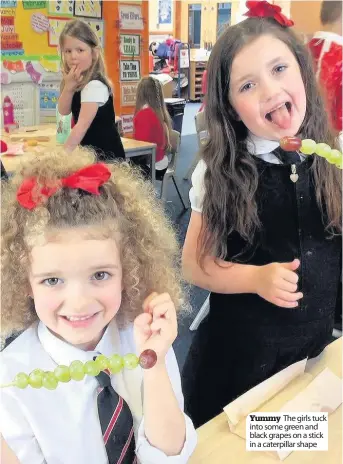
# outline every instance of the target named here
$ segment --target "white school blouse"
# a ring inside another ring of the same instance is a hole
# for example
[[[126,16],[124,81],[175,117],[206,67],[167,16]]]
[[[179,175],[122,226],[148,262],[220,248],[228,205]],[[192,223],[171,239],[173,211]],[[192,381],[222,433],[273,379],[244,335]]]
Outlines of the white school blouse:
[[[108,463],[97,412],[96,393],[98,384],[95,378],[87,376],[80,382],[59,383],[57,390],[35,389],[28,387],[22,390],[15,387],[6,388],[1,392],[0,411],[0,432],[22,464],[104,464]],[[94,351],[83,351],[57,338],[40,322],[33,325],[10,344],[0,355],[0,380],[1,384],[11,382],[17,373],[22,372],[29,373],[36,368],[52,371],[59,364],[69,365],[74,359],[85,362],[100,353],[108,356],[114,353],[122,354],[137,353],[134,341],[132,325],[121,331],[113,320],[105,331],[104,335]],[[190,419],[185,414],[186,428],[186,439],[181,453],[177,456],[167,456],[160,450],[150,445],[145,436],[142,403],[142,371],[140,367],[130,371],[126,369],[120,373],[112,376],[112,384],[116,391],[127,401],[133,415],[137,457],[140,464],[185,464],[194,450],[197,440],[195,429]],[[171,383],[181,409],[184,403],[178,366],[173,349],[166,354],[166,364]]]

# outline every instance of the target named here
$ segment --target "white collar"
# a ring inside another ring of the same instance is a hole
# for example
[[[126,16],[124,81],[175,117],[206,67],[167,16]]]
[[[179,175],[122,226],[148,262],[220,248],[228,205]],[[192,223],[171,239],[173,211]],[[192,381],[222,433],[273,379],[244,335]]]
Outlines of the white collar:
[[[343,46],[343,36],[340,35],[332,32],[326,31],[319,31],[314,34],[313,39],[325,40],[330,42],[331,44],[332,42],[337,44]]]
[[[109,356],[116,353],[122,356],[128,353],[122,353],[120,334],[115,319],[113,319],[106,329],[100,341],[93,351],[85,351],[74,346],[58,338],[41,322],[39,322],[38,329],[38,337],[44,349],[57,364],[69,365],[72,361],[77,360],[84,362],[91,360],[100,353]],[[133,415],[135,421],[139,422],[143,415],[141,386],[143,378],[142,369],[138,367],[132,370],[124,369],[113,377],[112,384],[119,395],[123,397],[128,404]]]
[[[109,356],[115,352],[119,354],[120,346],[119,334],[114,318],[106,329],[101,339],[95,349],[90,351],[86,351],[76,347],[63,340],[62,340],[55,336],[41,321],[38,326],[38,336],[45,350],[57,364],[69,365],[74,360],[79,360],[83,362],[94,359],[92,358],[100,353]]]
[[[249,133],[246,143],[247,145],[247,149],[250,154],[258,156],[258,155],[262,155],[272,153],[275,149],[279,147],[279,142],[270,140],[264,139],[255,135],[250,132]]]

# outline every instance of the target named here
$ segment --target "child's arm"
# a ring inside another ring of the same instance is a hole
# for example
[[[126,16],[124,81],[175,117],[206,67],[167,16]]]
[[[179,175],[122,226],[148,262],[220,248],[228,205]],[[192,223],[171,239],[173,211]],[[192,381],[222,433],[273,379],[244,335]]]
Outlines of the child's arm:
[[[81,108],[78,120],[71,132],[64,146],[67,151],[72,151],[79,145],[93,121],[97,113],[99,104],[95,102],[86,102],[81,104]]]
[[[204,262],[204,270],[199,266],[197,258],[197,250],[200,232],[202,225],[202,213],[192,211],[191,217],[183,249],[182,260],[183,271],[185,279],[195,285],[213,292],[225,294],[250,293],[255,293],[273,304],[284,307],[295,307],[299,304],[297,302],[303,295],[297,289],[298,275],[294,272],[300,265],[299,259],[289,263],[273,263],[263,266],[258,266],[230,263],[210,256],[206,256]]]
[[[177,333],[177,324],[175,307],[168,294],[158,294],[154,293],[151,300],[145,303],[144,308],[145,312],[136,318],[134,325],[135,339],[139,353],[149,348],[154,350],[157,354],[157,362],[154,367],[144,372],[144,383],[143,387],[144,393],[144,429],[146,438],[150,444],[168,456],[178,456],[183,449],[186,438],[186,424],[185,417],[176,397],[166,368],[166,354],[176,337]]]

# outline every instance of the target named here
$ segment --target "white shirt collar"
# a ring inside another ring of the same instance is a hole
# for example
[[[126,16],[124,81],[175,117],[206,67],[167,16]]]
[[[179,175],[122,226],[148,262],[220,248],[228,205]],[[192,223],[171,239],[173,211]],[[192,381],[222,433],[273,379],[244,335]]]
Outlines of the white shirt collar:
[[[38,324],[38,336],[41,343],[52,359],[58,364],[69,365],[72,361],[77,360],[84,362],[92,360],[94,356],[100,353],[109,356],[115,352],[119,353],[120,343],[115,319],[113,319],[106,329],[101,339],[93,351],[85,351],[72,345],[67,342],[60,339],[55,335],[41,322]]]
[[[247,138],[247,149],[250,154],[255,155],[263,155],[271,153],[277,148],[279,147],[279,142],[270,140],[264,139],[255,135],[250,132]]]
[[[109,356],[115,353],[122,356],[128,353],[122,351],[121,340],[119,330],[114,318],[106,329],[100,341],[93,351],[85,351],[74,346],[58,338],[41,322],[38,324],[38,337],[44,349],[55,363],[59,365],[69,365],[72,361],[77,360],[84,362],[91,360],[100,353]],[[122,396],[128,403],[134,417],[134,420],[139,421],[143,415],[141,390],[142,380],[142,371],[139,367],[131,370],[125,368],[119,373],[112,377],[112,384],[118,394]],[[92,381],[92,377],[85,380]]]

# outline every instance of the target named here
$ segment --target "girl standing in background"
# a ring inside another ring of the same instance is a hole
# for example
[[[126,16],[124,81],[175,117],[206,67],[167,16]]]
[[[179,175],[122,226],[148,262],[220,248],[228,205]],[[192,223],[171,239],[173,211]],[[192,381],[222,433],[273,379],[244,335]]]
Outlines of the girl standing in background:
[[[125,158],[125,152],[115,124],[115,115],[113,103],[113,95],[110,82],[106,74],[106,70],[101,46],[95,32],[84,22],[80,20],[68,21],[60,36],[59,43],[61,56],[63,79],[61,85],[61,93],[58,103],[58,111],[63,116],[72,113],[75,124],[65,144],[65,148],[72,152],[77,145],[90,146],[96,151],[99,160],[109,161],[118,158]]]

